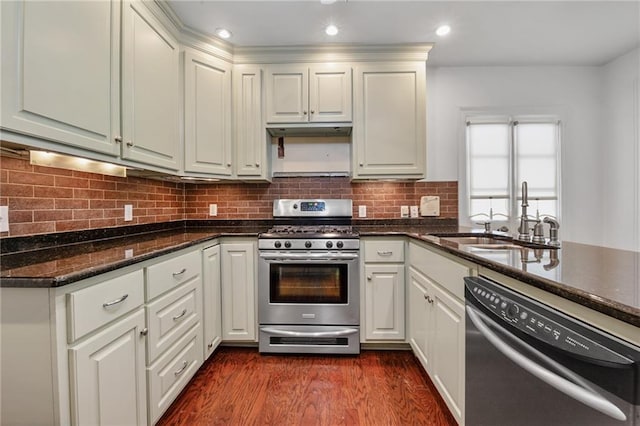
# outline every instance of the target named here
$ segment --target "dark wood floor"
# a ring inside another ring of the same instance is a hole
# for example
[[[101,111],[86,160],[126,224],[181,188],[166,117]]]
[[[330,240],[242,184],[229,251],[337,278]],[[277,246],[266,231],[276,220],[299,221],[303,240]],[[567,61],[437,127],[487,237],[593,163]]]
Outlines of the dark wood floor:
[[[364,351],[358,356],[260,355],[256,348],[238,348],[222,347],[206,362],[185,390],[159,421],[159,425],[375,425],[452,425],[456,424],[411,351]]]

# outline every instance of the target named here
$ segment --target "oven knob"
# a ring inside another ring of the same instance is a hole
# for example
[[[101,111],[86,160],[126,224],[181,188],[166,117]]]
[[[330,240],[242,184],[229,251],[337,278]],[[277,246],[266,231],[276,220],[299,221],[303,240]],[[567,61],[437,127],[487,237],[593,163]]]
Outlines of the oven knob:
[[[343,248],[344,245],[342,241],[338,241],[336,244],[337,248],[341,248],[339,249]]]
[[[327,241],[326,243],[326,247],[328,248],[332,248],[333,247],[333,243],[331,241]]]
[[[286,241],[284,244],[285,248],[289,248],[291,247],[291,243],[290,241]]]
[[[311,241],[306,241],[305,243],[305,247],[307,248],[311,248],[312,246],[312,245]]]
[[[280,241],[276,241],[274,244],[275,248],[280,248],[282,244],[281,243]]]

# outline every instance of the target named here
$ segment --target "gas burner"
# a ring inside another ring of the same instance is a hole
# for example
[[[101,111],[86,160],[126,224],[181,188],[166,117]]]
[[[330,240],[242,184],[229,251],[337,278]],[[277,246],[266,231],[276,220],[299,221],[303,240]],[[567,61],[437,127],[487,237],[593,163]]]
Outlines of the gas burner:
[[[285,236],[294,238],[299,237],[303,237],[314,236],[323,237],[327,235],[355,235],[352,227],[344,225],[313,225],[309,226],[305,225],[300,226],[288,225],[277,225],[268,230],[267,233],[273,236]]]

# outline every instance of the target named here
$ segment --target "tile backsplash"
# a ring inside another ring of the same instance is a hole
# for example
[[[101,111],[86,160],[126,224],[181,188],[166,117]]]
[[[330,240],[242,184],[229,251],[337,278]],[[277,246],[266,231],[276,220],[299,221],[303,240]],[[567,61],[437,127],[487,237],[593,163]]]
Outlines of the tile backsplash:
[[[121,178],[90,173],[30,165],[28,160],[1,156],[0,161],[0,205],[9,206],[10,232],[0,234],[2,237],[28,235],[190,219],[268,219],[272,217],[272,200],[276,198],[353,198],[355,219],[358,214],[358,205],[367,206],[367,218],[374,219],[399,218],[401,205],[418,205],[422,195],[440,195],[442,218],[458,218],[457,204],[458,188],[457,182],[351,182],[347,177],[298,177],[274,178],[273,183],[255,183],[235,182],[229,183],[185,184],[133,177]],[[124,204],[133,204],[133,221],[124,221]],[[218,213],[216,217],[209,217],[209,204],[217,204]]]

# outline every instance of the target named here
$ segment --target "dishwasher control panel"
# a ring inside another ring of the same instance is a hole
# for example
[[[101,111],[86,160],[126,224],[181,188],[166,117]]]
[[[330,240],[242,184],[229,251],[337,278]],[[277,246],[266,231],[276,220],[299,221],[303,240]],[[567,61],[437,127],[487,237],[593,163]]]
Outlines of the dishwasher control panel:
[[[584,335],[588,333],[587,329],[576,320],[553,312],[543,305],[503,287],[478,277],[465,277],[466,296],[469,301],[470,297],[475,305],[479,304],[494,315],[493,320],[499,319],[502,323],[506,323],[526,334],[561,350],[580,356],[601,362],[628,365],[634,362],[606,348]]]

